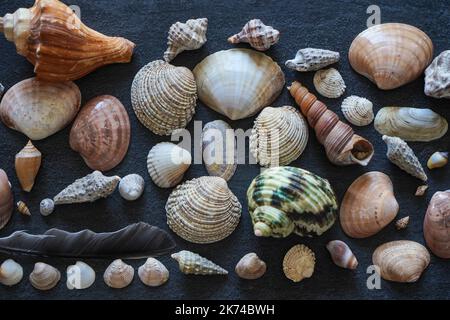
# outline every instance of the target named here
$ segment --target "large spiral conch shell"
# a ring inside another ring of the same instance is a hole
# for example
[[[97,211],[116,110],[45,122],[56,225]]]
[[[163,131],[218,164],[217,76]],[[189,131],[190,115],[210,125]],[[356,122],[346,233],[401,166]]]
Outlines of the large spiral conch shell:
[[[341,107],[342,112],[345,118],[352,124],[358,126],[365,126],[371,123],[374,119],[373,106],[372,102],[365,98],[360,97],[352,95],[343,100]]]
[[[93,170],[107,171],[117,166],[124,158],[128,150],[130,139],[130,124],[128,115],[126,109],[118,99],[112,96],[104,95],[92,99],[84,106],[74,122],[70,134],[70,145],[72,149],[80,153],[87,165]]]
[[[318,93],[325,97],[330,98],[337,98],[343,95],[344,91],[345,93],[346,86],[344,81],[338,70],[332,68],[328,68],[330,69],[326,69],[318,70],[315,74],[313,80],[314,86]]]
[[[15,168],[17,176],[21,186],[24,191],[30,192],[34,185],[35,179],[41,165],[42,154],[32,143],[30,140],[27,144],[15,157]]]
[[[177,22],[170,27],[168,35],[168,47],[164,54],[164,60],[169,63],[172,60],[180,53],[186,50],[194,50],[198,49],[204,45],[207,42],[206,35],[208,24],[208,18],[200,18],[198,19],[190,19],[186,21],[186,23]]]
[[[36,263],[32,272],[29,277],[30,282],[34,288],[45,291],[54,288],[59,282],[61,277],[61,273],[57,269],[50,265],[40,262]]]
[[[184,250],[173,254],[170,256],[178,262],[180,271],[185,274],[190,275],[227,275],[228,271],[217,265],[211,261],[195,253],[188,251]]]
[[[308,125],[302,115],[294,108],[290,106],[277,107],[279,108],[265,107],[255,121],[249,143],[251,152],[258,163],[263,166],[281,166],[288,165],[299,157],[305,149],[308,141],[309,135]]]
[[[268,50],[270,47],[278,42],[280,37],[280,32],[272,27],[271,26],[267,26],[259,19],[253,19],[246,23],[241,32],[232,36],[228,38],[228,42],[234,44],[240,43],[242,42],[249,43],[251,47],[257,50],[262,51]]]
[[[232,120],[236,120],[250,117],[273,102],[281,92],[285,83],[284,75],[279,65],[266,55],[262,53],[247,49],[233,49],[217,52],[209,56],[196,66],[193,70],[197,84],[199,98],[204,103],[215,111],[225,115]]]
[[[103,277],[104,281],[109,287],[119,289],[127,287],[133,280],[134,276],[134,271],[133,267],[125,263],[121,259],[117,259],[112,262],[105,271]]]
[[[450,50],[443,51],[439,56],[437,56],[425,71],[425,84],[424,93],[429,96],[436,98],[450,98]]]
[[[184,67],[176,67],[168,63],[161,60],[156,60],[143,67],[136,75],[133,82],[131,92],[131,99],[134,111],[138,119],[143,125],[156,134],[161,135],[171,135],[176,129],[185,128],[194,115],[197,97],[196,93],[197,89],[194,76],[190,70]]]
[[[305,48],[299,50],[296,54],[295,58],[291,60],[286,61],[285,65],[289,68],[301,72],[316,71],[334,63],[338,62],[340,58],[340,54],[337,52],[322,49],[310,48]]]
[[[0,168],[0,229],[4,228],[11,218],[14,207],[13,198],[13,194],[11,189],[11,185],[9,181],[6,172]]]
[[[73,10],[58,0],[37,0],[31,9],[20,8],[13,14],[8,14],[0,19],[0,31],[4,33],[7,40],[14,42],[18,53],[26,58],[35,66],[34,71],[39,78],[51,81],[58,82],[78,79],[100,67],[109,64],[130,62],[135,44],[123,38],[108,37],[85,26],[76,15]]]
[[[387,90],[394,89],[417,79],[430,63],[433,57],[433,45],[431,39],[422,31],[414,26],[398,23],[385,23],[368,28],[357,36],[352,43],[349,50],[349,60],[352,67],[356,71],[369,79],[377,85],[380,89]]]
[[[386,243],[378,247],[373,254],[372,260],[374,265],[379,267],[381,277],[386,280],[397,282],[405,282],[409,283],[417,281],[430,262],[430,255],[424,246],[414,241],[401,240]]]
[[[219,241],[229,236],[237,226],[240,219],[242,207],[235,195],[230,190],[225,180],[219,177],[215,177],[205,176],[188,181],[176,188],[169,197],[166,205],[167,221],[170,228],[179,236],[188,241],[195,243],[211,243]]]
[[[299,282],[306,278],[309,278],[313,275],[315,266],[315,255],[313,251],[304,245],[296,245],[289,250],[286,254],[283,261],[283,270],[286,277],[294,282]]]
[[[325,148],[328,159],[333,163],[337,165],[342,165],[359,164],[363,166],[367,165],[373,156],[374,152],[373,145],[367,140],[355,134],[353,130],[350,126],[339,120],[338,116],[332,111],[328,109],[325,104],[321,102],[303,86],[298,82],[293,82],[289,89],[296,102],[300,107],[303,114],[307,118],[309,123],[314,129],[318,140]]]
[[[380,172],[373,171],[364,174],[354,181],[346,192],[342,201],[340,211],[340,220],[343,231],[349,236],[355,238],[365,238],[374,235],[394,220],[399,210],[399,206],[394,195],[392,182],[388,176]]]
[[[428,207],[424,220],[423,228],[424,232],[424,237],[428,246],[435,255],[445,259],[450,259],[450,190],[440,192],[436,192],[433,196]]]

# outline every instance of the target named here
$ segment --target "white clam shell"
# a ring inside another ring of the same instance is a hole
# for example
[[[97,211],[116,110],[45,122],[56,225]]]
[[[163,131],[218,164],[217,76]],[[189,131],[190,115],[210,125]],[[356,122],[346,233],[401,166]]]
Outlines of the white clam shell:
[[[30,282],[35,289],[46,291],[44,290],[49,290],[55,287],[59,282],[61,277],[61,273],[57,269],[50,265],[40,262],[36,263],[32,272],[29,277]]]
[[[11,259],[8,259],[3,262],[0,266],[0,283],[6,286],[13,286],[17,284],[22,280],[23,276],[23,270],[22,266],[18,264],[18,263]]]
[[[344,117],[352,124],[358,126],[365,126],[371,123],[374,119],[373,106],[372,102],[365,98],[352,95],[343,100],[341,107]]]
[[[105,282],[109,287],[119,289],[123,288],[129,285],[133,281],[134,275],[134,271],[133,267],[125,263],[121,259],[117,259],[112,262],[105,271],[103,278]]]
[[[67,288],[71,290],[74,289],[80,290],[89,288],[95,281],[95,276],[96,278],[95,272],[90,266],[83,262],[77,261],[75,265],[69,265],[66,271],[67,275],[67,283],[66,281]]]
[[[344,81],[338,70],[332,68],[320,70],[315,73],[313,80],[314,85],[317,91],[323,96],[329,98],[337,98],[343,95],[344,91],[345,93],[346,86]]]
[[[440,55],[435,58],[425,71],[425,87],[424,91],[426,95],[436,98],[445,98],[450,99],[450,50],[445,50]]]
[[[316,71],[334,63],[338,62],[340,58],[340,53],[328,50],[312,48],[305,48],[299,50],[296,54],[295,58],[291,60],[286,61],[285,65],[289,68],[301,72]]]
[[[121,179],[119,186],[119,191],[121,196],[125,199],[129,201],[133,201],[137,199],[141,196],[143,192],[145,187],[145,182],[141,175],[135,174],[129,174]]]
[[[138,273],[139,277],[142,282],[146,285],[151,287],[155,287],[160,286],[166,282],[169,278],[169,272],[165,266],[158,260],[154,258],[148,258],[144,264],[138,268]]]

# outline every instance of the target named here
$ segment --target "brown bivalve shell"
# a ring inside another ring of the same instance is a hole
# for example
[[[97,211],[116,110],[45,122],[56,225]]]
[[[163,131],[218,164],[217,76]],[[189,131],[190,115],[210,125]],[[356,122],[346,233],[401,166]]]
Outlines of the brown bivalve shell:
[[[37,262],[34,266],[33,270],[29,277],[30,282],[34,288],[45,291],[53,288],[57,285],[61,278],[61,273],[57,269],[50,265],[41,262]]]
[[[133,267],[125,263],[121,259],[117,259],[112,262],[108,267],[104,273],[103,278],[106,284],[110,287],[119,289],[127,287],[133,280],[134,276],[134,271]]]
[[[294,282],[299,282],[306,278],[310,278],[314,273],[315,261],[315,255],[313,251],[304,245],[294,245],[286,254],[283,261],[283,270],[286,277]]]
[[[358,262],[355,256],[352,251],[346,243],[342,241],[338,240],[334,240],[329,242],[326,246],[327,249],[330,253],[332,259],[335,264],[340,267],[349,269],[353,270],[357,268]]]
[[[237,264],[235,268],[235,272],[239,277],[244,279],[251,280],[257,279],[261,277],[265,274],[267,268],[266,263],[259,258],[255,253],[249,253],[244,256],[241,259]]]
[[[342,201],[340,211],[340,220],[343,231],[349,236],[355,238],[365,238],[376,234],[392,221],[396,216],[399,210],[399,206],[394,195],[393,185],[389,177],[384,173],[373,171],[364,174],[355,180],[350,186],[346,192]]]
[[[16,154],[15,159],[15,168],[17,176],[23,190],[29,192],[30,192],[34,185],[35,179],[41,165],[41,160],[42,156],[40,151],[34,146],[30,140],[24,148],[20,152]]]
[[[169,272],[165,266],[158,260],[154,258],[148,258],[144,264],[138,268],[138,275],[141,281],[146,285],[151,287],[155,287],[160,286],[166,282],[169,278]]]
[[[424,235],[427,245],[435,255],[446,259],[450,259],[450,190],[440,192],[436,192],[433,196],[428,207],[424,220],[423,228],[424,232]]]
[[[379,267],[381,277],[386,280],[397,282],[404,282],[409,283],[417,281],[430,262],[430,254],[424,246],[414,241],[402,240],[385,243],[378,247],[373,254],[372,259],[374,265]]]
[[[12,190],[11,189],[11,185],[9,181],[6,172],[0,168],[0,229],[2,229],[9,221],[11,217],[14,207]]]
[[[80,153],[88,167],[94,170],[107,171],[117,166],[124,158],[128,150],[130,139],[130,121],[126,109],[118,99],[112,96],[104,95],[92,99],[84,106],[75,120],[70,133],[70,147],[75,151]]]
[[[242,42],[249,43],[251,47],[257,50],[262,51],[268,50],[270,47],[278,42],[280,37],[280,32],[272,27],[271,26],[267,26],[259,19],[254,19],[247,22],[240,33],[234,35],[228,38],[228,42],[234,44],[240,43]]]

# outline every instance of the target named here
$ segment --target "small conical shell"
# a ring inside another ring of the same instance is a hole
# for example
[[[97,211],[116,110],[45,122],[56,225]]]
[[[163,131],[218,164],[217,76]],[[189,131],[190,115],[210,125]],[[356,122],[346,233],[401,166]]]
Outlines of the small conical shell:
[[[401,230],[406,228],[410,220],[410,217],[408,216],[405,217],[400,219],[395,222],[395,226],[397,230]]]
[[[332,68],[328,68],[330,69],[320,70],[315,73],[313,80],[314,85],[317,91],[323,96],[329,98],[337,98],[343,95],[344,91],[345,93],[346,86],[344,81],[338,70]]]
[[[207,42],[206,35],[208,24],[208,18],[200,18],[198,19],[190,19],[186,21],[186,23],[177,22],[170,27],[168,35],[168,47],[164,54],[164,61],[169,62],[177,56],[180,52],[187,50],[194,50],[198,49],[204,45]]]
[[[172,143],[167,142],[163,142],[154,146],[150,151],[147,158],[147,168],[150,176],[156,185],[162,188],[170,188],[175,186],[180,183],[183,178],[185,172],[189,169],[192,159],[190,152]]]
[[[420,179],[425,182],[428,178],[422,166],[411,148],[407,144],[406,142],[401,139],[397,137],[391,137],[384,135],[383,140],[387,145],[388,150],[386,154],[389,160],[400,168],[416,178]]]
[[[432,169],[444,167],[448,162],[448,152],[436,152],[432,154],[427,162],[427,166],[430,170]]]
[[[314,252],[310,250],[307,246],[303,245],[296,245],[289,250],[286,254],[283,261],[283,270],[287,278],[295,282],[299,282],[306,278],[310,278],[314,273],[315,261],[315,256]]]
[[[29,277],[30,282],[34,288],[45,291],[54,288],[59,282],[61,277],[61,273],[57,269],[50,265],[40,262],[36,263],[32,272]]]
[[[18,201],[16,205],[18,212],[22,214],[23,215],[27,216],[31,216],[31,213],[28,207],[23,201]]]
[[[450,50],[446,50],[436,57],[433,61],[427,68],[425,71],[425,84],[424,93],[429,96],[436,98],[450,98]]]
[[[134,271],[133,267],[125,263],[121,259],[117,259],[112,262],[105,271],[103,278],[105,282],[109,287],[114,288],[120,289],[126,287],[133,281],[134,275]]]
[[[11,184],[8,179],[6,172],[0,168],[0,229],[6,226],[10,219],[14,208],[13,194],[11,188]]]
[[[6,286],[13,286],[17,284],[22,280],[23,276],[23,270],[22,266],[18,264],[18,263],[11,259],[8,259],[3,262],[0,266],[0,283]]]
[[[40,151],[34,146],[30,140],[27,144],[15,157],[15,168],[17,176],[23,190],[29,192],[30,192],[33,187],[37,174],[41,165],[41,160],[42,156]]]
[[[170,256],[178,262],[180,271],[185,274],[202,275],[227,275],[228,271],[217,265],[208,259],[204,258],[197,254],[189,251],[184,250],[173,254]]]
[[[372,102],[371,102],[365,98],[360,97],[356,96],[349,96],[342,102],[341,109],[345,118],[351,123],[357,126],[365,126],[371,123],[374,119],[373,106]]]
[[[242,42],[249,43],[251,47],[257,50],[262,51],[268,50],[270,47],[278,42],[280,37],[280,32],[272,27],[271,26],[267,26],[259,19],[253,19],[246,23],[241,32],[232,36],[228,38],[228,43],[236,44]]]
[[[415,194],[415,196],[423,196],[429,187],[428,185],[421,185],[417,187]]]
[[[138,272],[139,277],[142,282],[146,285],[151,287],[155,287],[163,285],[169,278],[169,272],[165,266],[161,262],[154,258],[148,258],[144,264],[139,267]]]
[[[326,246],[327,249],[330,253],[332,259],[335,264],[340,267],[349,269],[353,270],[357,268],[358,262],[355,256],[352,251],[346,243],[342,241],[338,240],[334,240],[329,242]]]
[[[327,50],[312,48],[305,48],[299,50],[296,54],[295,58],[291,60],[286,61],[285,65],[289,68],[295,70],[302,72],[316,71],[334,63],[338,62],[340,58],[340,54],[337,52]]]
[[[267,107],[259,114],[255,121],[250,139],[250,149],[257,162],[263,166],[284,166],[289,164],[298,158],[303,152],[306,147],[308,141],[309,135],[308,125],[302,115],[294,108],[290,106],[284,106],[279,108]]]
[[[241,259],[237,264],[235,268],[235,272],[237,273],[240,278],[251,280],[257,279],[261,277],[265,274],[267,268],[266,263],[259,258],[255,253],[249,253],[242,257]]]
[[[90,266],[83,262],[77,261],[75,265],[71,265],[66,269],[67,276],[67,280],[66,285],[69,290],[75,289],[80,290],[89,288],[95,281],[95,276],[96,278],[95,272]]]
[[[450,190],[440,192],[436,192],[433,196],[430,202],[425,216],[423,225],[424,237],[428,246],[435,255],[445,259],[450,259]]]
[[[141,175],[135,174],[130,174],[121,179],[118,188],[121,196],[125,199],[129,201],[133,201],[137,199],[141,196],[143,192],[145,187],[145,182]]]

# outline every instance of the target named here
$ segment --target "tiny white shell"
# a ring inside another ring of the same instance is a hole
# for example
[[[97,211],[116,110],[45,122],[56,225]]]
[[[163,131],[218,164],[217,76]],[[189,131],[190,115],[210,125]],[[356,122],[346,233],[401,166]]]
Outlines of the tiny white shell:
[[[18,263],[11,259],[8,259],[3,262],[0,267],[0,283],[6,286],[13,286],[17,284],[22,280],[23,276],[23,270],[22,266],[18,264]]]
[[[121,179],[119,186],[119,191],[121,196],[125,199],[129,201],[133,201],[137,199],[141,196],[143,192],[145,187],[145,182],[141,175],[135,174],[130,174]]]
[[[332,68],[321,70],[316,72],[313,79],[314,85],[317,91],[323,96],[329,98],[337,98],[343,95],[344,91],[345,93],[346,86],[344,81],[338,70]]]
[[[66,269],[67,275],[67,280],[66,284],[68,289],[72,290],[73,289],[86,289],[90,287],[95,281],[95,272],[90,266],[83,262],[77,261],[75,265],[71,265]]]
[[[371,123],[374,119],[373,106],[372,102],[365,98],[360,97],[352,95],[346,98],[342,103],[341,108],[344,116],[348,121],[354,125],[359,126],[365,126]]]
[[[40,203],[40,211],[41,215],[46,216],[50,215],[54,210],[55,204],[54,206],[54,202],[52,199],[46,198],[48,199],[43,199]]]

